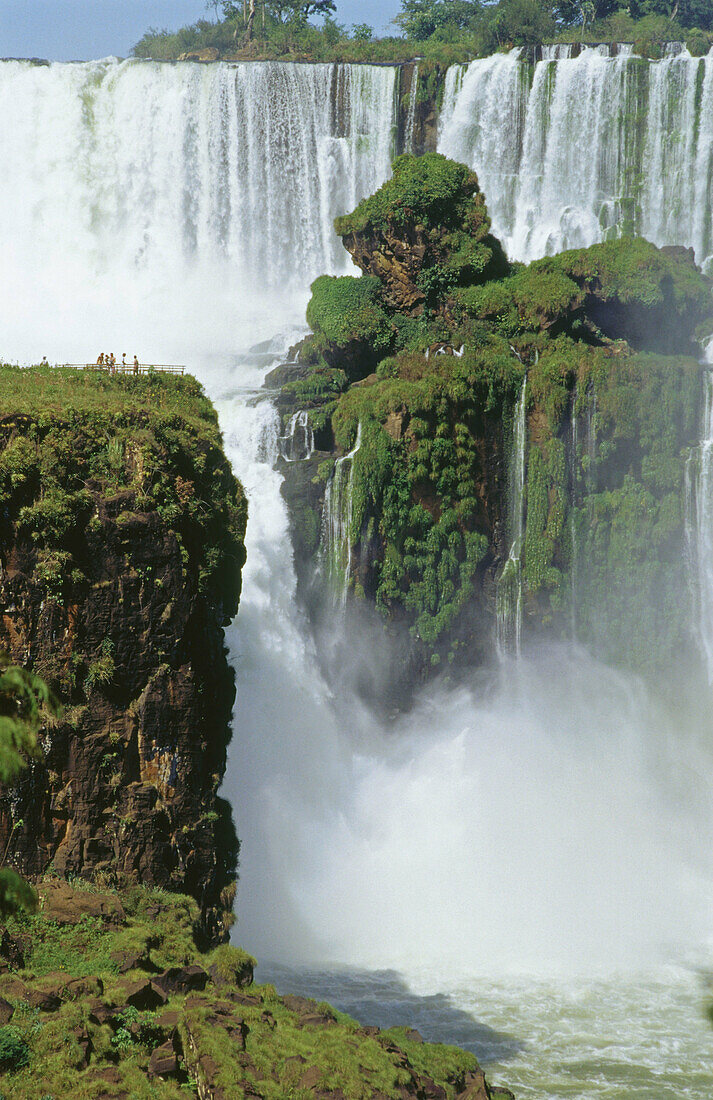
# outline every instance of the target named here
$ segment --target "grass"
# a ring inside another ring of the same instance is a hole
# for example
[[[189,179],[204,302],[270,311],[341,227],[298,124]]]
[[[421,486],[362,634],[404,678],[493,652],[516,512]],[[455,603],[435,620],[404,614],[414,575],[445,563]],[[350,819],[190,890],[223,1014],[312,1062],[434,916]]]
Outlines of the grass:
[[[165,525],[176,533],[185,552],[185,562],[224,623],[229,620],[238,606],[247,503],[225,457],[215,411],[199,383],[189,375],[111,376],[104,372],[0,365],[0,504],[14,529],[14,538],[36,550],[35,577],[51,597],[62,602],[81,592],[86,572],[82,558],[91,534],[101,529],[96,500],[125,492],[124,514],[156,511]],[[92,676],[100,681],[110,675],[110,655],[102,654]]]
[[[326,1005],[312,1005],[310,1011],[328,1018],[327,1026],[310,1024],[287,1006],[271,985],[244,987],[244,966],[255,962],[238,948],[223,946],[201,955],[191,936],[191,922],[196,910],[193,900],[138,886],[119,894],[128,919],[117,928],[84,918],[63,930],[41,915],[9,921],[8,932],[30,943],[24,971],[0,977],[0,993],[16,1006],[10,1029],[0,1029],[0,1058],[6,1052],[9,1071],[2,1076],[3,1100],[37,1100],[42,1097],[72,1096],[72,1100],[100,1100],[123,1090],[134,1100],[175,1100],[198,1095],[198,1079],[210,1066],[210,1088],[223,1088],[229,1100],[243,1096],[250,1082],[266,1100],[307,1099],[317,1088],[342,1089],[348,1100],[365,1100],[376,1093],[396,1100],[403,1086],[413,1089],[413,1072],[427,1075],[443,1086],[447,1100],[453,1100],[465,1072],[476,1067],[475,1057],[455,1048],[413,1043],[399,1028],[379,1035],[367,1035],[356,1021]],[[219,983],[196,993],[171,995],[167,1006],[151,1012],[121,1007],[126,989],[142,972],[119,976],[113,956],[129,943],[146,945],[151,964],[158,968],[189,962],[219,970]],[[93,977],[103,982],[102,1002],[118,1006],[113,1023],[99,1025],[89,1020],[91,994],[64,1001],[58,1011],[48,1013],[29,1008],[11,984],[19,977],[31,988],[41,987],[46,973]],[[170,1034],[161,1018],[168,1011],[176,1014],[183,1052],[182,1079],[148,1079],[149,1056]],[[93,1046],[87,1067],[80,1040],[87,1035]],[[107,1072],[116,1076],[116,1084],[99,1075]],[[245,1051],[237,1035],[245,1035]]]

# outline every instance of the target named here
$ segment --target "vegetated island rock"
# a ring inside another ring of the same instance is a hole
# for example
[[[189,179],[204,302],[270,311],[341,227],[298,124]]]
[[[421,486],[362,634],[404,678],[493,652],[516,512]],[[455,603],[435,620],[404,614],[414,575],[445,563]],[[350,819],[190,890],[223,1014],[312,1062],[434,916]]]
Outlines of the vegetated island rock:
[[[309,459],[283,463],[301,595],[320,633],[330,552],[340,560],[331,583],[347,584],[347,616],[374,605],[390,633],[402,638],[401,674],[409,685],[446,668],[452,673],[492,660],[497,629],[506,648],[513,636],[515,608],[520,606],[526,635],[585,636],[597,655],[657,676],[684,653],[696,664],[684,577],[684,486],[687,457],[697,443],[702,388],[699,341],[713,331],[712,285],[686,248],[658,248],[643,239],[623,238],[524,264],[509,264],[491,231],[484,199],[472,170],[434,154],[397,159],[391,180],[335,225],[364,276],[316,279],[306,314],[314,333],[301,344],[293,375],[275,372],[284,432],[302,411],[301,430],[311,429],[314,449]],[[524,400],[522,497],[514,480],[517,418]],[[327,525],[324,515],[326,497],[343,511]],[[515,546],[515,514],[521,516],[522,540]],[[325,546],[336,530],[341,545]]]
[[[0,974],[0,1029],[10,1021],[28,1064],[20,1072],[3,1075],[3,1094],[12,1100],[59,1094],[68,1079],[77,1095],[175,1100],[180,1096],[233,1100],[250,1096],[272,1100],[292,1095],[337,1100],[358,1096],[366,1100],[507,1100],[511,1093],[490,1087],[473,1055],[453,1047],[425,1043],[419,1033],[407,1027],[386,1030],[362,1025],[328,1006],[300,996],[280,996],[271,985],[244,984],[256,961],[240,949],[226,944],[202,953],[195,939],[198,906],[192,898],[140,886],[97,892],[122,917],[119,923],[82,911],[82,897],[95,889],[88,883],[75,883],[77,920],[74,926],[59,925],[43,912],[8,919],[8,933],[26,938],[27,952],[25,979]],[[145,952],[156,975],[118,974],[112,960],[132,948]],[[43,1012],[41,1029],[29,1007]]]
[[[43,760],[31,763],[14,789],[0,789],[0,845],[19,872],[35,878],[51,867],[59,875],[103,876],[105,881],[135,880],[191,894],[199,903],[204,933],[211,939],[224,937],[233,895],[238,848],[229,806],[216,793],[224,772],[234,685],[226,659],[222,628],[238,609],[247,503],[224,454],[215,412],[197,382],[189,376],[112,377],[107,373],[0,366],[0,650],[46,679],[62,704],[61,716],[42,732]],[[66,916],[61,884],[47,888],[43,901],[61,922]],[[89,895],[81,900],[89,916],[100,902]]]

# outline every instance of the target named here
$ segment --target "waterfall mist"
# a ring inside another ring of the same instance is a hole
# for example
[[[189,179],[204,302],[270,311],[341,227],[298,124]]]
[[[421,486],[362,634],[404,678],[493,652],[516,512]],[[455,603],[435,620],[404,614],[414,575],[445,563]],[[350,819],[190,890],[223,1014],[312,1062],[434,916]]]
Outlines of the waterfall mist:
[[[279,474],[273,468],[281,435],[276,412],[258,393],[264,372],[298,335],[310,280],[321,272],[346,270],[348,259],[331,231],[332,219],[379,185],[388,173],[394,122],[395,72],[386,66],[180,65],[106,61],[79,65],[0,64],[0,134],[4,155],[0,192],[3,290],[0,318],[4,355],[22,361],[94,358],[100,349],[188,363],[216,400],[233,464],[249,495],[248,558],[239,620],[228,636],[238,684],[234,737],[224,791],[233,804],[243,846],[237,939],[266,957],[332,958],[361,965],[498,972],[634,967],[700,945],[710,932],[711,810],[708,700],[668,707],[635,679],[599,665],[582,648],[563,646],[504,662],[494,679],[474,673],[471,686],[432,688],[408,715],[388,726],[370,715],[344,685],[333,692],[323,679],[295,599],[295,580]],[[549,173],[568,153],[567,123],[525,140],[532,175],[517,181],[522,155],[491,113],[478,131],[478,112],[512,104],[529,121],[545,69],[528,93],[512,57],[496,57],[449,78],[442,149],[475,163],[488,131],[494,135],[493,155],[476,164],[496,223],[519,256],[595,239],[599,212],[572,200],[590,187]],[[571,102],[589,102],[587,88],[625,81],[627,59],[582,58],[542,64],[572,65],[584,83]],[[704,259],[711,247],[694,226],[686,238]],[[350,639],[349,660],[369,662],[357,635]],[[683,58],[660,72],[686,74],[693,61]],[[695,157],[708,174],[702,125]],[[642,198],[650,220],[668,203]],[[246,348],[280,331],[274,343],[251,355]],[[709,96],[710,59],[703,59],[702,96]],[[549,201],[543,179],[563,181]],[[488,94],[472,88],[488,70]],[[512,224],[516,206],[528,224]],[[598,97],[602,125],[608,99]],[[524,187],[541,187],[525,202]]]

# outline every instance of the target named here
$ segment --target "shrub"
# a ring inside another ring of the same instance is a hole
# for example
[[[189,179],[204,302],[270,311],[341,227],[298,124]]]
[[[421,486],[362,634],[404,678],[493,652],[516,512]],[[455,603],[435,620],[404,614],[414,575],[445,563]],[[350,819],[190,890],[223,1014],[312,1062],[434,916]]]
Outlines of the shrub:
[[[17,1028],[10,1025],[0,1028],[0,1069],[11,1072],[21,1069],[29,1064],[30,1058],[30,1050]]]

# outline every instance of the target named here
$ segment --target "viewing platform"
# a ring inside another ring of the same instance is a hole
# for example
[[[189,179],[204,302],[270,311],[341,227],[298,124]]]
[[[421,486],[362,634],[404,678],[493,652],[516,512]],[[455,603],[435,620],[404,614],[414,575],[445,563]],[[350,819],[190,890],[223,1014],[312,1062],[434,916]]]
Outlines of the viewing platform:
[[[165,364],[141,364],[137,367],[132,363],[121,364],[75,363],[55,364],[64,368],[70,368],[93,371],[101,371],[112,374],[136,375],[140,374],[165,373],[183,375],[186,369],[185,365]]]

